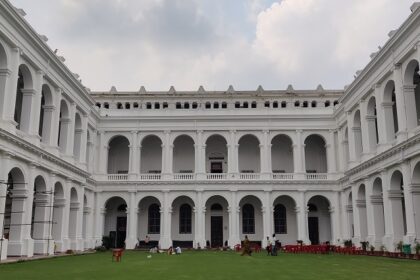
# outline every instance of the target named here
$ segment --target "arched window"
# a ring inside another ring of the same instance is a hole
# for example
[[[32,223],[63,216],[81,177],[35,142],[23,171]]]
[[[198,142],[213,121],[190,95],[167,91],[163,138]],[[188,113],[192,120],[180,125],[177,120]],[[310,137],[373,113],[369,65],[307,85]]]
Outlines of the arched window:
[[[182,234],[191,234],[192,232],[191,227],[192,229],[192,211],[191,206],[187,204],[183,204],[180,208],[179,221],[179,233]]]
[[[131,104],[127,102],[126,104],[125,102],[125,109],[130,109],[131,108]]]
[[[104,104],[104,108],[107,109],[109,109],[109,103],[105,102]]]
[[[148,209],[148,233],[151,234],[159,234],[160,232],[160,208],[158,204],[154,203],[155,204],[151,204]]]
[[[316,106],[317,108],[317,102],[316,101],[312,101],[311,103],[311,107],[315,108]]]
[[[205,105],[205,109],[211,109],[211,103],[210,102],[206,102]]]
[[[302,107],[303,106],[305,108],[309,107],[308,106],[308,102],[307,101],[303,101]]]
[[[123,109],[123,107],[122,103],[118,102],[117,105],[117,109]]]
[[[117,209],[118,212],[126,212],[127,210],[127,205],[125,204],[120,204]]]
[[[160,109],[160,103],[159,102],[155,102],[154,105],[154,109]]]
[[[265,109],[266,108],[269,108],[270,106],[270,102],[268,101],[267,100],[264,104]]]
[[[96,107],[101,108],[101,103],[97,102],[96,105]]]
[[[248,102],[244,102],[243,104],[243,108],[248,108],[249,107]]]
[[[227,107],[227,103],[226,102],[222,102],[222,106],[221,104],[222,108],[222,109],[226,109]]]
[[[193,102],[192,105],[192,109],[197,109],[198,107],[198,106],[197,102]]]
[[[257,102],[253,101],[251,104],[251,108],[257,108]]]
[[[219,109],[219,103],[218,102],[214,102],[213,105],[214,110],[215,109]]]
[[[287,234],[287,226],[286,207],[282,204],[277,204],[274,209],[274,225],[275,233],[278,234]]]
[[[329,107],[330,105],[330,101],[326,100],[328,101],[325,101],[325,107]]]
[[[299,101],[295,101],[294,106],[296,107],[300,107],[300,102]]]
[[[187,102],[185,102],[184,105],[184,109],[189,109],[190,108],[190,104]]]
[[[287,105],[286,101],[282,101],[281,104],[281,108],[286,108],[287,106]]]
[[[254,207],[250,204],[245,204],[242,209],[242,228],[243,234],[254,234],[255,232],[255,218]]]
[[[273,108],[278,108],[278,103],[279,102],[275,101],[273,103]]]

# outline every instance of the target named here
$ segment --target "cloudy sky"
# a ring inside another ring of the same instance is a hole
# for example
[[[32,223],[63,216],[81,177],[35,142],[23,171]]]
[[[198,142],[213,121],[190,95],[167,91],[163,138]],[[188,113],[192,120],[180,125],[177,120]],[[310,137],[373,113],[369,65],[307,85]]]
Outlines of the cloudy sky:
[[[85,86],[95,90],[107,90],[114,84],[118,90],[137,91],[142,84],[149,90],[168,90],[171,85],[180,90],[196,90],[201,84],[208,90],[226,90],[231,83],[237,89],[256,89],[260,84],[266,89],[285,89],[289,83],[299,89],[313,89],[320,83],[326,88],[341,88],[352,81],[355,71],[364,67],[369,62],[369,55],[386,42],[390,30],[398,28],[409,15],[412,0],[207,0],[9,0],[16,6],[25,10],[27,14],[26,19],[39,33],[47,35],[50,47],[66,58],[66,63],[72,71],[79,74]]]

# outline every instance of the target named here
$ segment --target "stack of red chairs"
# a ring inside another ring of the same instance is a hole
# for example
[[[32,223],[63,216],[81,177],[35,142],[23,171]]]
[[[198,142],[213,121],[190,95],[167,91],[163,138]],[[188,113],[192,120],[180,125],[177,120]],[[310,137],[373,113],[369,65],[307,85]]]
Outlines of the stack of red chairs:
[[[237,252],[241,251],[241,244],[237,244],[234,246],[234,250]]]

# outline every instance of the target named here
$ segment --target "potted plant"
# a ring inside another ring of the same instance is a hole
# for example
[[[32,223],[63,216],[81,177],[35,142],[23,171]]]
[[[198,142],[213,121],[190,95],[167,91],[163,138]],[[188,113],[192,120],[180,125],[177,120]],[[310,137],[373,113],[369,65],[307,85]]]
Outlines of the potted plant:
[[[350,239],[346,240],[344,240],[344,246],[347,248],[351,248],[353,244],[352,245],[352,240]]]
[[[369,245],[369,242],[367,241],[363,241],[361,242],[360,242],[362,246],[362,250],[365,254],[366,253]]]
[[[372,244],[369,248],[370,250],[370,255],[374,255],[375,253],[375,248]]]

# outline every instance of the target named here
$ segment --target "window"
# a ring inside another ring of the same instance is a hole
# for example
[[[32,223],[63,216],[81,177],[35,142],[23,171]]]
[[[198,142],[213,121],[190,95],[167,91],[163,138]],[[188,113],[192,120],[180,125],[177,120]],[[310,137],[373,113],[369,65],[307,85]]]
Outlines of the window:
[[[242,208],[242,228],[243,234],[254,234],[255,232],[255,222],[254,207],[250,204],[245,204]]]
[[[125,109],[130,109],[130,105],[131,107],[130,103],[125,103]]]
[[[192,220],[192,211],[191,206],[187,204],[183,204],[180,208],[179,221],[179,233],[182,234],[191,234],[192,232],[191,228],[192,228],[191,222]]]
[[[338,105],[338,101],[336,99],[333,103],[334,106]]]
[[[120,103],[117,103],[117,109],[123,109],[123,107],[122,103],[118,102]]]
[[[197,102],[193,102],[192,105],[192,109],[197,109],[198,107],[198,106]]]
[[[120,212],[126,212],[127,210],[127,205],[126,204],[122,204],[118,206],[117,211]]]
[[[148,213],[148,233],[151,234],[159,234],[160,232],[160,208],[158,204],[152,204],[149,206]]]
[[[251,108],[257,108],[257,101],[256,103],[255,101],[251,103]]]
[[[215,109],[219,109],[219,103],[218,102],[214,102],[213,107]]]
[[[187,102],[185,102],[184,105],[184,109],[189,109],[190,108],[190,104]]]
[[[109,109],[109,103],[105,102],[104,104],[104,108],[107,109]]]
[[[311,106],[312,107],[314,108],[317,107],[317,102],[316,101],[312,101]]]
[[[243,104],[243,108],[248,108],[249,107],[248,102],[244,102]]]
[[[306,108],[308,107],[308,102],[306,101],[303,102],[303,107]]]
[[[278,108],[279,106],[277,105],[279,105],[277,101],[274,101],[273,104],[273,108]]]
[[[163,109],[164,109],[168,108],[168,104],[169,103],[165,102],[163,104]]]
[[[99,108],[101,108],[101,103],[96,103],[96,106]]]
[[[149,102],[147,102],[146,105],[146,109],[152,109],[152,104]]]
[[[325,107],[329,107],[330,105],[330,101],[325,101]]]
[[[133,108],[139,108],[139,104],[136,102],[134,103],[133,104]]]
[[[176,102],[176,109],[181,109],[182,107],[181,108],[181,103],[180,102]]]
[[[268,101],[267,100],[264,104],[265,109],[266,108],[269,108],[270,106],[270,102]]]
[[[222,102],[222,106],[221,104],[222,109],[226,109],[227,107],[227,103],[226,102]]]
[[[282,101],[281,104],[281,108],[286,108],[287,107],[287,103],[284,101]]]
[[[300,102],[299,101],[295,101],[294,105],[295,107],[299,107],[300,106]]]
[[[240,103],[239,102],[235,102],[235,108],[240,108]]]
[[[206,102],[205,104],[205,108],[208,109],[212,108],[211,107],[211,103],[210,102]]]
[[[211,211],[222,211],[223,209],[223,207],[218,203],[216,203],[211,206]]]
[[[156,109],[160,109],[160,103],[156,102],[155,101],[154,108]]]
[[[277,204],[274,209],[274,225],[275,233],[278,234],[287,234],[287,225],[286,208],[285,206],[281,204]]]

